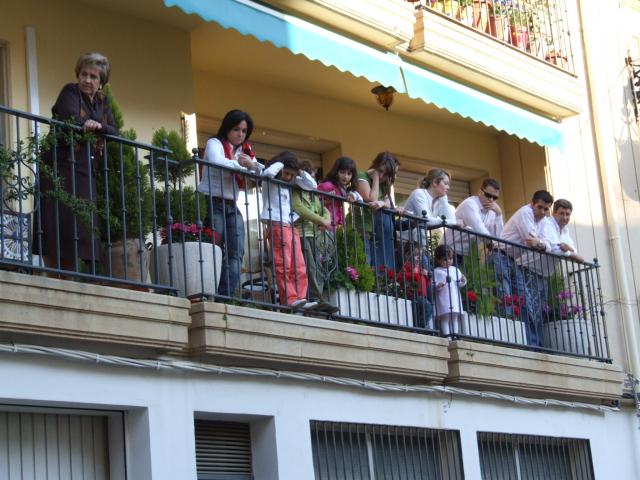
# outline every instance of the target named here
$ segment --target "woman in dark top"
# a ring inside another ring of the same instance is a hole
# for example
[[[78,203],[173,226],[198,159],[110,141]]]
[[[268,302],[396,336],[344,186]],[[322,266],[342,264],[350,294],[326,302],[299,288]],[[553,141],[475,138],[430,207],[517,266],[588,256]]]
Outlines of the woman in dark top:
[[[103,257],[98,232],[79,218],[65,203],[47,194],[53,187],[50,175],[40,172],[40,211],[35,218],[41,222],[34,239],[34,252],[42,254],[46,266],[68,270],[77,270],[76,258],[88,262],[99,262]],[[109,79],[110,67],[108,59],[99,53],[86,53],[78,59],[75,71],[78,82],[65,85],[52,109],[53,117],[58,120],[69,121],[82,127],[82,131],[97,134],[118,134],[114,118],[102,89]],[[61,127],[56,127],[56,147],[44,153],[43,159],[49,170],[62,181],[63,189],[77,198],[95,202],[96,196],[96,178],[100,165],[105,142],[99,137],[94,141],[69,141],[67,135],[61,133]],[[98,222],[94,214],[93,225],[97,226]]]

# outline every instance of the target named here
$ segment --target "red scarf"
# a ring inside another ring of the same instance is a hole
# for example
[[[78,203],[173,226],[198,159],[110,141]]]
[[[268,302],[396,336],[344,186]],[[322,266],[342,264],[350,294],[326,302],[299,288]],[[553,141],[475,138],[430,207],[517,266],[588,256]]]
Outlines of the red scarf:
[[[226,141],[222,141],[225,157],[230,160],[233,160],[233,147],[230,142],[225,140]],[[245,142],[241,146],[243,154],[249,155],[253,160],[255,157],[255,155],[251,148],[250,144]],[[239,189],[245,189],[245,179],[244,175],[240,174],[236,174],[235,177],[237,185]]]

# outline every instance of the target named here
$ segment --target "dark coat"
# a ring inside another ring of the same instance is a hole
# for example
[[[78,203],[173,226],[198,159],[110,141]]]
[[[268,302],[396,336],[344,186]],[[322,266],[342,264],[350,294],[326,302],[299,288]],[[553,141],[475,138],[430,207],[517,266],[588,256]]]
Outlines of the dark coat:
[[[58,249],[63,263],[72,264],[75,256],[87,261],[95,260],[99,263],[102,259],[102,251],[99,233],[89,225],[82,222],[72,210],[62,202],[51,198],[46,193],[53,188],[50,177],[40,172],[40,205],[35,217],[34,242],[34,252],[56,259]],[[76,197],[95,202],[97,197],[96,188],[97,173],[101,167],[102,153],[104,142],[100,138],[94,145],[87,142],[69,142],[63,134],[58,133],[56,146],[43,155],[43,162],[51,168],[64,181],[64,189]],[[118,131],[106,97],[100,90],[94,97],[93,102],[79,90],[78,84],[65,84],[52,110],[52,115],[56,120],[69,121],[82,126],[86,120],[91,119],[100,122],[103,128],[95,133],[117,135]],[[94,215],[93,221],[96,228],[100,220]]]

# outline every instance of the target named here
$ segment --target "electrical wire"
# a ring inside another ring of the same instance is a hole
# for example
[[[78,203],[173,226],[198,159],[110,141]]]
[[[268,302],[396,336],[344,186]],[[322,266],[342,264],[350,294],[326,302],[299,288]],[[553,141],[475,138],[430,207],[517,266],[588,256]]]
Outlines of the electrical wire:
[[[0,344],[0,353],[39,355],[67,360],[121,367],[127,367],[171,371],[193,372],[220,375],[229,375],[265,377],[289,380],[318,382],[341,386],[359,388],[381,392],[408,393],[435,393],[504,401],[531,406],[568,408],[592,410],[603,412],[617,412],[621,410],[617,407],[553,399],[538,399],[487,391],[479,391],[441,385],[413,385],[385,382],[370,381],[308,373],[257,368],[221,366],[180,360],[154,359],[140,359],[75,350],[31,345],[24,345],[12,343]]]

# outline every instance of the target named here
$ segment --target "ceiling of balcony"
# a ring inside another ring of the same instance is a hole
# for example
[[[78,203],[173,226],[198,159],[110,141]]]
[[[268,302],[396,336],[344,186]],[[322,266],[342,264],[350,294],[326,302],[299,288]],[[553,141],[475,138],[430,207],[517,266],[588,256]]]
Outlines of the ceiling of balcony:
[[[227,30],[214,23],[208,23],[196,16],[187,14],[176,8],[166,8],[161,0],[110,0],[107,5],[99,0],[80,0],[83,2],[164,25],[192,32],[192,69],[244,80],[250,78],[254,81],[270,87],[314,96],[374,110],[380,109],[370,90],[376,85],[363,78],[357,78],[350,74],[308,59],[301,55],[295,55],[288,51],[260,41],[253,37],[243,35],[233,30]],[[470,130],[480,134],[494,135],[499,133],[494,129],[402,94],[397,94],[388,114],[413,117],[422,121],[448,125]]]

